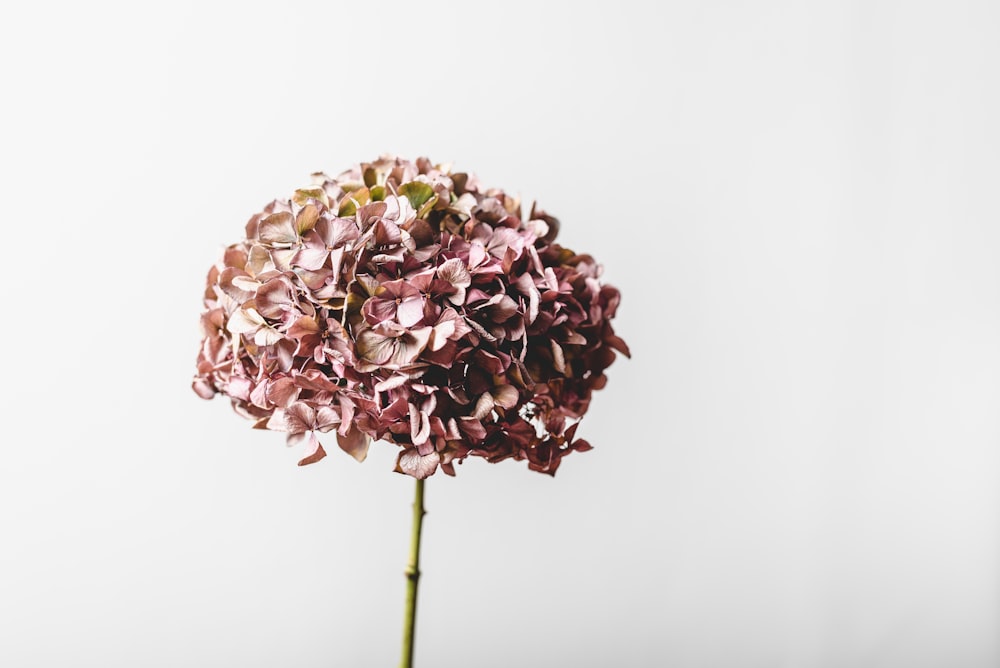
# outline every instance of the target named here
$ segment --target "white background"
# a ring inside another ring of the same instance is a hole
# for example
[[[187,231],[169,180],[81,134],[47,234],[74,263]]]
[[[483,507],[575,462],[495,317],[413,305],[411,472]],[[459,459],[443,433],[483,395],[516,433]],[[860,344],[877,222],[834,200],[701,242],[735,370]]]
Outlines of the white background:
[[[303,469],[278,433],[254,432],[220,399],[205,403],[191,392],[203,276],[224,245],[240,238],[246,219],[273,197],[287,196],[317,169],[334,173],[385,152],[444,161],[539,203],[563,221],[562,243],[595,254],[624,298],[616,325],[635,355],[614,365],[580,430],[597,448],[567,459],[554,480],[513,463],[466,462],[456,478],[429,479],[417,647],[418,666],[990,667],[1000,664],[1000,235],[999,4],[987,2],[550,2],[204,3],[179,0],[168,3],[26,3],[0,10],[3,265],[2,400],[5,429],[0,452],[0,664],[5,666],[388,667],[398,661],[412,480],[391,472],[394,451],[384,443],[360,466],[341,452]]]

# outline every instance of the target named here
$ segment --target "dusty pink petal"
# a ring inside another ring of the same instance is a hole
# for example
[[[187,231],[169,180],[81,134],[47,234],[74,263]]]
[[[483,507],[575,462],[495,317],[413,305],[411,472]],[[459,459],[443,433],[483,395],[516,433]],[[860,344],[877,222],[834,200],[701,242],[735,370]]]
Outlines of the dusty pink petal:
[[[203,399],[210,399],[214,397],[216,390],[212,384],[207,380],[199,378],[193,382],[192,386],[197,395]]]
[[[271,326],[266,325],[259,328],[254,335],[254,341],[257,346],[272,346],[280,341],[284,338],[280,332]]]
[[[320,330],[319,325],[313,317],[303,316],[294,321],[285,334],[294,339],[299,340],[307,336],[318,334]]]
[[[396,340],[397,346],[388,363],[399,368],[413,363],[425,348],[429,340],[432,329],[431,327],[418,328],[418,329],[406,332]]]
[[[468,288],[471,284],[471,274],[463,261],[458,258],[452,258],[442,263],[437,269],[437,277],[457,287]]]
[[[425,455],[420,455],[416,449],[407,449],[400,454],[397,463],[397,471],[404,473],[418,479],[425,479],[435,472],[440,462],[440,455],[435,451]]]
[[[411,327],[417,324],[423,319],[424,311],[424,302],[421,296],[404,298],[398,305],[396,315],[398,322],[405,327]]]
[[[357,409],[355,402],[342,394],[339,398],[341,424],[338,430],[339,435],[343,436],[347,436],[354,424],[354,419]]]
[[[395,318],[398,309],[398,305],[393,299],[387,298],[373,297],[365,302],[363,310],[366,320],[373,325]]]
[[[385,335],[373,329],[366,329],[359,334],[356,343],[357,351],[360,357],[377,365],[384,365],[393,357],[398,346],[396,337]]]
[[[363,227],[375,221],[379,220],[386,215],[388,204],[384,201],[380,202],[372,202],[361,207],[357,211],[355,215],[357,220]]]
[[[375,390],[379,392],[383,392],[400,387],[407,383],[409,381],[409,377],[401,374],[394,374],[388,378],[377,383],[374,387]]]
[[[439,351],[448,343],[450,338],[455,334],[457,317],[450,317],[446,319],[439,319],[438,323],[433,326],[431,338],[429,340],[428,347],[433,351]]]
[[[258,285],[242,268],[227,267],[222,271],[217,280],[218,285],[227,296],[242,304],[252,297]]]
[[[494,304],[490,304],[484,310],[487,316],[494,322],[498,323],[505,322],[514,316],[517,311],[517,302],[506,295],[500,295],[500,299]]]
[[[299,389],[295,383],[294,379],[287,377],[276,379],[267,385],[266,397],[270,403],[285,408],[298,397]]]
[[[261,326],[265,324],[265,320],[253,307],[246,309],[239,309],[231,315],[226,325],[226,329],[234,334],[241,334],[254,332]]]
[[[428,268],[421,271],[406,275],[406,283],[422,294],[428,292],[434,280],[435,272],[434,268]]]
[[[330,257],[330,251],[325,248],[310,248],[309,247],[298,250],[291,261],[292,265],[314,271],[320,269],[326,264]]]
[[[317,462],[325,457],[326,453],[323,447],[314,433],[310,433],[307,445],[307,453],[303,458],[299,460],[298,465],[303,466]]]
[[[292,287],[285,277],[270,280],[264,283],[257,291],[255,303],[260,314],[266,318],[277,319],[295,306],[295,302],[291,295]]]
[[[430,435],[430,423],[427,414],[420,411],[412,404],[409,405],[410,428],[410,432],[412,443],[419,446],[426,442]]]
[[[285,417],[284,410],[279,408],[279,409],[274,410],[264,424],[264,428],[274,431],[287,432],[287,424]]]
[[[316,409],[315,425],[315,429],[321,432],[326,432],[339,425],[341,420],[339,413],[329,406],[321,406]]]
[[[260,408],[266,409],[272,407],[266,396],[268,387],[271,382],[264,380],[256,385],[251,392],[249,399],[251,404]]]
[[[268,245],[289,245],[297,241],[298,233],[295,224],[295,220],[291,213],[285,212],[281,212],[270,215],[258,224],[258,237],[261,242]]]
[[[296,402],[285,408],[284,414],[286,427],[289,432],[293,434],[306,432],[314,428],[316,420],[315,410],[303,402]]]
[[[384,217],[395,222],[398,226],[403,226],[413,221],[416,217],[416,211],[406,197],[390,196],[385,198],[386,209]]]
[[[530,274],[525,273],[521,275],[514,284],[518,291],[528,298],[529,306],[527,316],[527,323],[530,324],[538,317],[540,302],[540,293],[536,286],[534,281]]]
[[[402,239],[401,232],[398,226],[393,222],[383,218],[376,222],[374,228],[374,241],[376,245],[382,247],[399,244]]]
[[[458,418],[457,423],[459,430],[467,437],[474,442],[485,438],[487,432],[479,419],[467,416]]]
[[[382,411],[381,418],[385,424],[399,421],[408,416],[409,406],[406,400],[401,397],[393,402],[389,407]]]
[[[320,247],[330,250],[338,249],[359,238],[360,232],[355,221],[347,218],[338,218],[328,219],[324,218],[317,222],[314,231]]]
[[[224,391],[235,399],[239,399],[245,401],[249,401],[249,397],[252,390],[252,385],[250,380],[241,376],[232,376]]]
[[[514,250],[516,255],[520,255],[524,247],[524,239],[519,235],[517,231],[509,228],[500,228],[495,230],[487,245],[487,249],[494,257],[503,257],[508,249]]]

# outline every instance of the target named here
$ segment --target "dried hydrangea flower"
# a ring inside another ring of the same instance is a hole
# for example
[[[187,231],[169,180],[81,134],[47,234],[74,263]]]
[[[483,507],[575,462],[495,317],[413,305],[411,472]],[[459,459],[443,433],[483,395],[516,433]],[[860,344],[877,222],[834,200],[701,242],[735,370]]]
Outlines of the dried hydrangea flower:
[[[557,244],[558,221],[535,207],[523,218],[519,200],[498,189],[485,189],[475,177],[420,159],[414,162],[387,156],[336,175],[314,174],[312,186],[296,191],[290,200],[275,200],[248,220],[245,239],[228,247],[208,273],[201,324],[203,337],[192,388],[203,398],[227,394],[237,412],[255,421],[255,427],[287,432],[288,444],[307,443],[300,466],[318,461],[327,454],[317,434],[334,435],[340,447],[360,461],[373,438],[400,446],[396,470],[422,480],[440,469],[453,476],[455,463],[476,455],[494,463],[505,459],[526,460],[530,469],[554,475],[564,455],[592,447],[574,435],[595,391],[605,386],[604,370],[628,347],[611,326],[621,296],[616,288],[599,283],[600,264]]]

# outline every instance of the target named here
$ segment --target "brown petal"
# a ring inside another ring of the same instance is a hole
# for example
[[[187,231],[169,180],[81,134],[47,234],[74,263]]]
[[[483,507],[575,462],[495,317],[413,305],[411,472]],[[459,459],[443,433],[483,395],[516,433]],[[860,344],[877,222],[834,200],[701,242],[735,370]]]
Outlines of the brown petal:
[[[346,435],[337,434],[338,444],[340,448],[355,458],[356,461],[362,462],[366,459],[367,453],[370,443],[370,439],[368,435],[355,428],[348,431]]]
[[[562,374],[566,374],[566,367],[564,355],[562,348],[554,339],[550,339],[551,348],[553,356],[553,362],[556,370]]]
[[[316,204],[308,203],[301,209],[296,217],[296,225],[298,234],[303,234],[314,227],[320,215],[320,209]]]
[[[503,385],[496,388],[492,391],[493,398],[496,404],[504,408],[511,408],[517,404],[519,398],[519,394],[516,388],[511,385]]]

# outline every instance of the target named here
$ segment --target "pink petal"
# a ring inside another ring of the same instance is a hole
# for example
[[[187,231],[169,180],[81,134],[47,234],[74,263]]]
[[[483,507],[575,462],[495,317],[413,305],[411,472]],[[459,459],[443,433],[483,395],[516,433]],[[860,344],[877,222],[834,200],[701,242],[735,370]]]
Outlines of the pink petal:
[[[192,387],[198,396],[204,399],[212,399],[216,393],[214,386],[208,381],[201,378],[197,378],[192,382]]]
[[[284,245],[294,243],[298,238],[294,217],[289,212],[278,212],[267,217],[258,224],[258,237],[261,242],[273,245],[277,244]]]
[[[265,324],[263,317],[253,308],[247,309],[238,309],[231,315],[226,325],[226,329],[233,334],[242,334],[256,331],[261,325]]]
[[[319,269],[324,266],[330,256],[330,252],[325,248],[302,248],[296,253],[291,262],[293,265],[314,271]]]
[[[285,423],[286,427],[291,434],[306,432],[314,428],[316,417],[315,412],[313,408],[303,402],[295,402],[286,408],[284,412]]]
[[[339,413],[329,406],[321,406],[316,410],[315,429],[321,432],[326,432],[334,427],[339,425],[341,420]]]
[[[349,242],[359,239],[360,232],[355,221],[351,219],[341,218],[336,218],[329,222],[329,229],[326,237],[327,245],[332,249],[340,248]]]
[[[397,462],[397,470],[401,472],[419,479],[425,479],[435,472],[440,462],[440,456],[435,450],[426,455],[420,455],[416,449],[408,449],[401,452]]]
[[[396,339],[378,333],[371,329],[366,329],[359,334],[356,341],[357,352],[360,357],[376,365],[384,365],[392,358],[397,351],[398,345]]]
[[[416,406],[409,404],[409,410],[411,439],[413,444],[418,446],[426,443],[430,433],[430,424],[426,414],[417,410]]]
[[[529,324],[533,322],[537,318],[539,310],[540,294],[530,274],[525,273],[521,275],[514,284],[520,293],[528,297],[529,303],[527,322]]]
[[[405,333],[397,339],[398,346],[391,357],[388,363],[398,368],[412,364],[426,347],[432,331],[432,327],[423,327]]]
[[[307,446],[308,448],[306,456],[301,459],[298,463],[299,467],[317,462],[326,456],[326,453],[323,447],[314,433],[310,433]]]
[[[364,304],[363,309],[363,313],[369,324],[376,325],[380,323],[391,319],[395,317],[399,308],[394,299],[381,296],[377,296],[368,299]]]
[[[268,326],[263,326],[254,334],[254,341],[257,346],[269,346],[273,345],[284,338],[282,334],[272,327]]]
[[[377,383],[373,388],[378,392],[382,392],[402,386],[409,380],[407,376],[395,374],[388,378]]]
[[[287,407],[297,396],[299,392],[299,388],[295,385],[295,381],[289,377],[282,377],[267,385],[266,398],[273,404],[282,407]]]
[[[466,288],[471,285],[471,275],[464,262],[459,258],[448,259],[438,267],[437,272],[438,277],[454,286]]]
[[[405,299],[399,304],[396,312],[396,316],[399,323],[405,327],[411,327],[417,324],[423,319],[424,311],[424,304],[422,296],[417,298]]]

